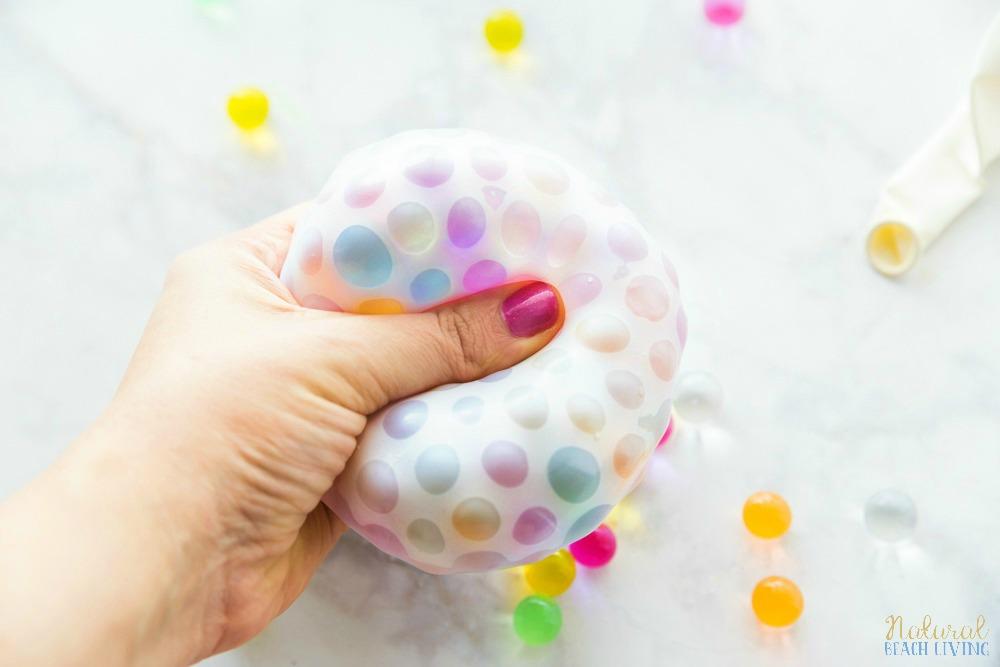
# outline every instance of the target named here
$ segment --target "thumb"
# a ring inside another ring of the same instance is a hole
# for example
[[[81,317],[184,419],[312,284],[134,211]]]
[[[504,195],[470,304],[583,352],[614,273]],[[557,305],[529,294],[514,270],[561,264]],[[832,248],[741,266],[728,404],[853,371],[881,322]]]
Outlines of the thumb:
[[[392,401],[447,383],[472,381],[516,364],[539,350],[553,338],[564,320],[564,310],[557,291],[545,282],[530,282],[502,286],[445,305],[426,313],[391,315],[344,315],[337,320],[341,335],[347,334],[357,352],[343,378],[357,391],[369,413]]]

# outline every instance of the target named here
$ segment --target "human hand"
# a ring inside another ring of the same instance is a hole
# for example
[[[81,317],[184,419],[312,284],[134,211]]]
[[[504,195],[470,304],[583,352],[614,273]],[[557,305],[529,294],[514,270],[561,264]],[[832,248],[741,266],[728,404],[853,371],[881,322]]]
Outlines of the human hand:
[[[291,604],[342,532],[344,526],[320,501],[351,455],[368,416],[390,402],[444,383],[470,381],[517,363],[548,343],[561,325],[564,311],[554,290],[539,283],[510,284],[423,314],[362,316],[301,308],[277,278],[301,206],[236,234],[189,251],[176,260],[120,388],[106,412],[52,469],[0,509],[0,551],[13,552],[0,575],[0,594],[9,610],[13,599],[32,600],[38,613],[26,620],[0,610],[0,649],[13,648],[20,661],[182,663],[242,644]],[[63,660],[55,659],[45,646],[27,646],[23,636],[63,635]],[[60,542],[65,531],[77,536],[71,555]]]

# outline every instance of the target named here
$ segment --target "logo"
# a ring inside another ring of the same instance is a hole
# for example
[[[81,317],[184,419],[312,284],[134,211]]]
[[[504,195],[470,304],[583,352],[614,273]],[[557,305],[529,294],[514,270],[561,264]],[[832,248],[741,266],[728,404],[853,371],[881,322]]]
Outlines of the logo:
[[[890,615],[886,617],[887,630],[885,635],[884,650],[886,656],[904,656],[977,657],[990,655],[989,629],[984,615],[979,615],[973,623],[961,625],[937,624],[930,614],[924,616],[920,625],[908,624],[901,615]]]

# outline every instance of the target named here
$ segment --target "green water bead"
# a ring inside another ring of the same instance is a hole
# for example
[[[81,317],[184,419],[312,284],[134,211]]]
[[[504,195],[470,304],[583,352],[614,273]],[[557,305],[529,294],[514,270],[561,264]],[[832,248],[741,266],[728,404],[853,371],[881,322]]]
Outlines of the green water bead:
[[[515,632],[524,643],[531,645],[541,645],[551,642],[558,634],[562,625],[562,614],[558,604],[548,597],[537,595],[530,595],[522,600],[514,610],[513,620]]]

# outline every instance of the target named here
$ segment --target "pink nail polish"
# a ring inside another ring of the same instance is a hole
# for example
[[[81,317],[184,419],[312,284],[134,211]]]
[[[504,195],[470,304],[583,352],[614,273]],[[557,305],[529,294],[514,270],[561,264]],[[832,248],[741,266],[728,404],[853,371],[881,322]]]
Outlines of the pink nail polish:
[[[501,312],[511,334],[516,337],[531,337],[551,327],[557,321],[559,313],[558,299],[552,287],[544,283],[536,282],[521,288],[510,295],[503,301]]]

